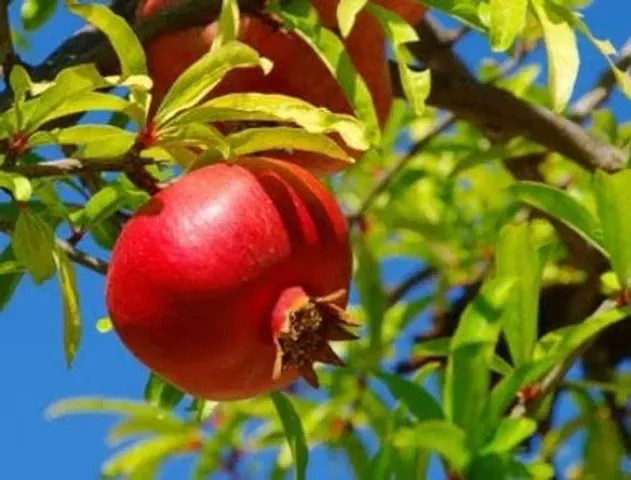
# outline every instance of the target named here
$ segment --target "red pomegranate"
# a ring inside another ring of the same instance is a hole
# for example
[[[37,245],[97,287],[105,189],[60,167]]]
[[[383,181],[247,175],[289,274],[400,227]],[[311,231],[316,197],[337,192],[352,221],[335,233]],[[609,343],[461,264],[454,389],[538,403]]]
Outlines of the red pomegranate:
[[[346,221],[335,200],[311,173],[294,164],[271,158],[251,157],[239,159],[233,163],[216,163],[187,174],[157,194],[130,219],[114,246],[107,281],[107,305],[115,330],[129,350],[145,365],[178,387],[196,396],[216,400],[242,399],[286,386],[302,375],[313,387],[319,385],[312,363],[343,364],[327,342],[357,338],[344,327],[354,326],[345,312],[352,264]]]
[[[296,34],[285,30],[262,15],[258,16],[248,13],[241,13],[238,39],[254,48],[263,56],[273,61],[274,67],[267,77],[258,68],[240,69],[230,71],[211,93],[210,97],[243,92],[274,93],[296,97],[338,113],[353,114],[353,110],[342,89],[318,55]],[[152,108],[155,109],[168,90],[182,72],[209,50],[217,34],[218,22],[212,22],[207,25],[189,27],[181,30],[165,32],[145,43],[149,71],[154,82]],[[388,117],[392,102],[392,88],[386,50],[386,39],[378,21],[369,13],[361,11],[349,35],[344,41],[349,57],[371,92],[379,122],[384,125]],[[410,23],[417,23],[425,15],[425,7],[414,0],[377,0],[380,5],[397,13]],[[330,172],[347,167],[347,163],[322,160],[322,155],[304,151],[301,155],[302,165],[317,172]],[[336,11],[340,0],[314,0],[313,4],[327,28],[333,29],[337,27]],[[137,19],[143,19],[178,0],[146,0],[139,5]],[[270,151],[265,154],[291,161],[294,154],[281,151]],[[348,148],[336,134],[331,136],[354,158],[358,158],[361,153]]]

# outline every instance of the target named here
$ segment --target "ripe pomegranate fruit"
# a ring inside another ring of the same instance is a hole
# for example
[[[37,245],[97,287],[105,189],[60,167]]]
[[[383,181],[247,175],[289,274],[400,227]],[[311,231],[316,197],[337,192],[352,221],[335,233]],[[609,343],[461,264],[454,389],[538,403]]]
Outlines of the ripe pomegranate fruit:
[[[242,399],[286,386],[302,375],[313,387],[319,385],[312,363],[343,364],[327,342],[357,338],[345,328],[355,325],[345,312],[352,265],[352,258],[345,218],[332,196],[313,174],[295,164],[271,158],[245,157],[230,163],[216,163],[185,175],[155,195],[129,220],[114,247],[107,279],[106,300],[114,328],[127,348],[145,365],[181,389],[199,397],[216,400]]]
[[[339,113],[352,113],[352,109],[338,84],[319,58],[306,43],[293,33],[285,31],[266,17],[243,13],[241,19],[238,40],[250,45],[274,63],[274,69],[266,77],[257,69],[239,69],[228,74],[212,93],[213,97],[229,93],[253,91],[263,93],[278,93],[297,97]],[[154,91],[155,105],[159,102],[176,79],[187,67],[209,50],[216,36],[218,26],[215,21],[206,26],[196,26],[181,30],[163,33],[145,44],[149,71],[154,81]],[[385,38],[378,21],[366,12],[360,12],[349,36],[344,41],[351,60],[364,79],[373,96],[379,120],[385,123],[392,101],[392,92],[385,46]],[[394,11],[411,23],[416,23],[424,16],[425,8],[414,0],[377,0],[379,4]],[[336,26],[336,10],[339,0],[314,0],[313,4],[318,11],[325,26],[332,29]],[[138,7],[137,18],[143,19],[175,0],[147,0]]]

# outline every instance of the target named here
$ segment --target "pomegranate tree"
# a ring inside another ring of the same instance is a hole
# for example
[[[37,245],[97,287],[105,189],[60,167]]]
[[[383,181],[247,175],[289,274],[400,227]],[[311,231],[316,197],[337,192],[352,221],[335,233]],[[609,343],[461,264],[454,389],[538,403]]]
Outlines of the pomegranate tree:
[[[316,388],[318,384],[313,362],[343,365],[328,343],[356,338],[346,328],[354,325],[345,311],[352,266],[352,260],[345,218],[332,196],[312,174],[297,165],[273,158],[239,158],[233,163],[216,163],[187,174],[154,196],[128,222],[114,248],[107,280],[107,304],[114,327],[124,343],[141,362],[180,388],[196,396],[217,400],[246,398],[288,385],[300,376]]]

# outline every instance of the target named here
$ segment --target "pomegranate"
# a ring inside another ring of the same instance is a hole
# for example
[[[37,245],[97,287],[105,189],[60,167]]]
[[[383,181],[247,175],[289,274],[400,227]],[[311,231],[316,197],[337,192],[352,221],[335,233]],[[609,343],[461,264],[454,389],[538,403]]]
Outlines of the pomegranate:
[[[199,397],[215,400],[226,400],[246,398],[286,386],[301,376],[314,387],[319,386],[313,363],[343,364],[327,342],[350,340],[357,337],[346,329],[354,325],[345,311],[352,266],[352,258],[345,218],[332,196],[311,173],[295,164],[276,159],[245,156],[232,163],[216,163],[187,174],[155,195],[129,220],[114,246],[107,281],[107,305],[115,330],[129,350],[145,365],[181,389]]]

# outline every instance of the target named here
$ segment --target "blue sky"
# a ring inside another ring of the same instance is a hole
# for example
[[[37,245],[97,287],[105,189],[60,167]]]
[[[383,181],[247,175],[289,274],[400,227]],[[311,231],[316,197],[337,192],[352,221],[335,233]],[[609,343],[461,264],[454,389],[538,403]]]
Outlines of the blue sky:
[[[85,326],[83,343],[74,367],[69,372],[64,366],[61,332],[61,307],[56,279],[36,288],[28,279],[23,282],[13,300],[0,317],[0,373],[6,393],[0,397],[0,409],[3,413],[3,446],[0,450],[1,477],[23,480],[46,478],[62,478],[66,480],[88,480],[98,478],[99,465],[110,451],[103,441],[106,430],[112,423],[111,417],[99,416],[71,417],[52,422],[44,419],[43,410],[53,402],[64,397],[87,394],[139,398],[147,373],[122,347],[114,335],[103,335],[96,332],[94,325],[97,319],[106,314],[103,299],[104,279],[79,267],[77,276],[81,286],[82,314]],[[619,47],[631,33],[627,23],[631,15],[631,2],[597,0],[585,12],[585,19],[598,37],[610,39]],[[38,63],[70,32],[81,24],[65,12],[61,12],[35,37],[31,38],[32,49],[22,52],[28,63]],[[582,92],[590,87],[606,62],[586,41],[581,40],[582,69],[577,91]],[[348,475],[340,459],[318,454],[313,460],[314,479],[326,475],[341,479]],[[458,52],[475,62],[487,52],[485,41],[473,35],[458,45]],[[387,282],[394,282],[414,267],[410,262],[400,260],[389,263],[385,274]],[[614,111],[620,120],[631,120],[631,104],[616,93],[612,105]],[[168,479],[186,478],[187,462],[169,465],[163,478]],[[561,419],[573,415],[569,402],[562,402],[557,415]],[[562,464],[569,464],[578,444],[576,440],[565,454]],[[11,11],[14,22],[19,4],[14,2]],[[542,62],[543,54],[535,54],[531,61]],[[433,478],[440,479],[441,475],[436,472]]]

